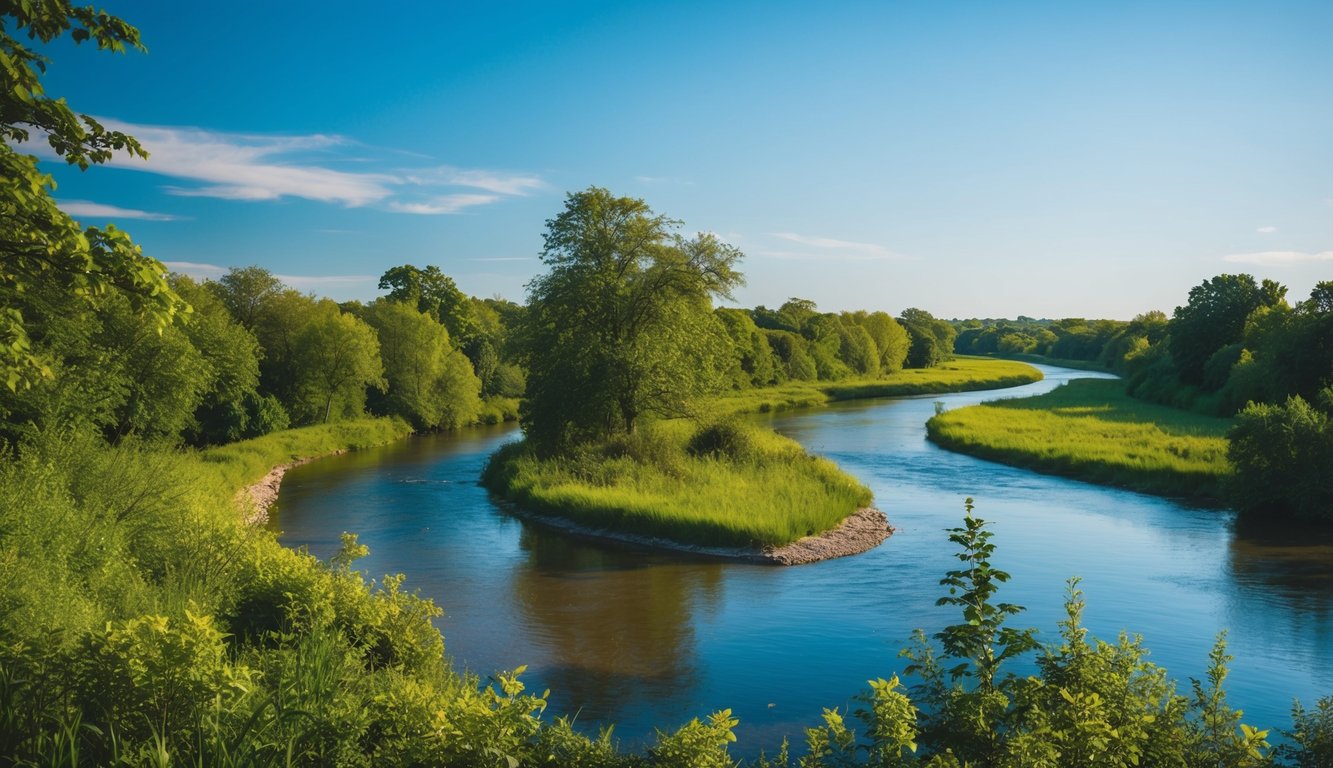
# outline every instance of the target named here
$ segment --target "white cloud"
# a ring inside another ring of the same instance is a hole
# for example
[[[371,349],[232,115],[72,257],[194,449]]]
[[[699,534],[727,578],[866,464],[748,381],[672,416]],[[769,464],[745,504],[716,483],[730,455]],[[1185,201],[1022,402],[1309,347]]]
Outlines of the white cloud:
[[[171,195],[245,201],[271,201],[289,197],[352,207],[374,206],[396,212],[420,214],[452,214],[469,207],[493,203],[508,197],[527,195],[546,186],[537,175],[440,166],[412,170],[395,167],[402,159],[397,152],[393,162],[365,156],[376,152],[346,138],[322,134],[283,136],[223,132],[191,127],[136,125],[110,119],[101,120],[107,127],[134,135],[151,154],[147,161],[118,155],[108,163],[115,167],[162,175],[181,182],[164,188]],[[482,189],[489,194],[449,193],[450,188]]]
[[[424,215],[454,214],[462,211],[467,208],[491,203],[501,199],[499,195],[467,194],[452,194],[434,198],[423,202],[390,202],[387,207],[395,212]]]
[[[441,166],[437,168],[406,172],[406,177],[412,184],[437,185],[442,184],[480,189],[500,195],[513,196],[522,196],[544,188],[546,183],[534,175],[506,173],[497,171],[460,169],[450,166]]]
[[[151,212],[80,200],[72,200],[58,203],[59,207],[66,213],[72,216],[101,217],[112,219],[135,219],[153,221],[175,221],[181,217],[168,214]]]
[[[1316,263],[1333,261],[1333,251],[1326,251],[1315,253],[1292,251],[1267,251],[1254,253],[1225,255],[1222,260],[1226,262],[1267,266],[1292,265]]]
[[[1264,226],[1256,229],[1256,233],[1267,234],[1276,232],[1278,228],[1275,226]]]
[[[825,237],[809,236],[788,232],[777,232],[770,235],[786,241],[822,251],[824,258],[832,257],[852,260],[897,259],[903,257],[878,244],[844,240]],[[802,253],[793,253],[786,251],[769,251],[765,254],[783,258],[815,258],[816,254]],[[829,255],[829,251],[836,252]]]
[[[212,264],[183,261],[167,261],[163,264],[171,271],[199,279],[211,279],[219,277],[227,272],[227,268]]]
[[[320,276],[306,275],[289,275],[275,274],[274,276],[288,286],[298,289],[349,287],[377,283],[378,277],[366,275],[324,275]]]

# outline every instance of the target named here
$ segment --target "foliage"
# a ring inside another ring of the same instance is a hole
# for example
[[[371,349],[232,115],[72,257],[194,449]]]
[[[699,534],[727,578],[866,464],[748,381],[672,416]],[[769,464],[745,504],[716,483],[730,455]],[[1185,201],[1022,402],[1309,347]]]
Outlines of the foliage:
[[[1188,303],[1175,309],[1169,325],[1169,349],[1182,381],[1187,384],[1205,384],[1205,366],[1209,358],[1225,346],[1241,340],[1247,319],[1257,308],[1282,305],[1286,289],[1269,279],[1258,285],[1251,275],[1218,275],[1191,289]]]
[[[957,331],[950,323],[935,318],[924,310],[910,307],[902,312],[899,321],[909,334],[910,344],[906,357],[906,366],[913,368],[926,368],[935,366],[951,358],[953,353]]]
[[[707,233],[689,241],[673,233],[678,223],[653,213],[642,200],[613,197],[607,190],[596,188],[568,195],[564,211],[547,222],[543,260],[550,270],[529,284],[529,307],[522,326],[521,354],[529,369],[523,422],[528,439],[542,451],[565,450],[572,444],[605,437],[617,431],[633,433],[640,415],[682,415],[687,402],[718,387],[726,364],[727,336],[708,306],[713,296],[726,296],[741,280],[734,267],[741,254]]]
[[[1235,467],[1235,475],[1228,488],[1237,509],[1246,514],[1269,514],[1313,521],[1333,521],[1333,422],[1329,415],[1333,410],[1333,388],[1322,390],[1317,405],[1312,405],[1296,394],[1279,405],[1252,403],[1238,414],[1234,428],[1230,431],[1228,456]]]
[[[1036,648],[1035,630],[1010,628],[1005,621],[1024,610],[1018,606],[993,601],[998,585],[1009,580],[1009,574],[992,566],[991,559],[995,549],[985,522],[972,516],[972,500],[968,498],[963,527],[951,529],[949,539],[961,548],[955,555],[965,567],[947,573],[940,583],[948,591],[936,604],[960,607],[964,622],[947,626],[934,636],[941,646],[938,653],[921,638],[917,648],[902,652],[912,662],[905,671],[921,675],[921,683],[914,688],[927,712],[920,736],[930,751],[943,752],[945,744],[950,752],[966,763],[994,765],[1005,748],[1012,725],[1012,699],[1018,694],[1019,680],[1011,674],[1001,674],[1002,663]]]
[[[927,424],[928,439],[948,449],[1040,471],[1167,495],[1184,496],[1216,503],[1226,500],[1223,483],[1230,474],[1227,433],[1233,422],[1146,403],[1127,397],[1119,380],[1075,380],[1048,393],[1034,397],[1003,400],[953,410],[933,417]]]
[[[438,266],[430,265],[423,269],[407,264],[388,269],[379,279],[379,289],[389,291],[388,299],[414,306],[420,311],[434,318],[446,328],[450,338],[459,341],[471,336],[474,330],[473,314],[470,300],[458,289],[454,280],[443,273]]]
[[[65,2],[6,2],[0,3],[0,61],[5,73],[5,86],[0,93],[0,238],[0,383],[12,391],[53,377],[50,363],[33,344],[29,329],[35,313],[79,311],[97,306],[107,294],[119,293],[158,330],[189,309],[166,282],[166,270],[114,226],[84,228],[57,207],[50,194],[55,182],[39,170],[36,156],[21,154],[14,147],[30,140],[33,133],[44,137],[54,153],[82,169],[108,161],[117,150],[142,159],[148,155],[132,137],[106,129],[90,116],[76,114],[63,99],[47,96],[40,80],[51,61],[36,46],[50,45],[68,32],[75,45],[93,41],[101,51],[123,52],[128,47],[142,50],[138,31],[121,20],[89,7],[76,9]],[[35,291],[45,294],[45,306],[31,306]]]
[[[377,332],[387,387],[383,396],[379,398],[376,410],[406,418],[419,428],[456,427],[471,423],[479,410],[479,393],[482,385],[472,373],[471,366],[466,357],[450,345],[448,330],[433,317],[404,302],[380,299],[366,307],[365,319]]]
[[[319,314],[300,331],[295,342],[302,399],[298,401],[296,415],[305,423],[331,420],[335,401],[341,407],[338,416],[359,416],[368,386],[387,387],[383,374],[379,343],[374,330],[361,320],[339,311],[336,305],[326,301],[320,306]]]

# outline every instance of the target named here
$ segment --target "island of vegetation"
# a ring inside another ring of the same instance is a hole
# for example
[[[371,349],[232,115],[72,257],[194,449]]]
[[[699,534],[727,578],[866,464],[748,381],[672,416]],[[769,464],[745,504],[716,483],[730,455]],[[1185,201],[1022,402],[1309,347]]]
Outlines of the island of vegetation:
[[[531,282],[528,303],[513,336],[527,384],[521,412],[525,439],[494,454],[482,478],[486,486],[520,512],[580,533],[711,554],[787,564],[858,553],[881,543],[890,533],[883,515],[870,507],[870,491],[834,466],[771,431],[736,420],[736,414],[848,399],[1024,383],[1041,377],[1030,365],[977,360],[940,368],[952,339],[950,326],[920,310],[909,310],[901,323],[884,313],[819,314],[812,302],[794,299],[777,311],[717,310],[711,304],[740,284],[739,251],[706,234],[687,240],[675,232],[680,223],[653,213],[644,202],[594,188],[568,196],[565,209],[547,223],[543,260],[550,271]],[[797,382],[776,388],[764,386],[792,378]],[[908,361],[924,369],[900,373]]]
[[[445,429],[510,415],[523,388],[523,368],[503,357],[518,326],[536,343],[554,328],[506,321],[523,310],[509,302],[467,299],[438,269],[403,266],[385,274],[382,301],[341,305],[293,292],[261,269],[241,269],[203,285],[168,273],[118,229],[83,226],[57,207],[37,158],[20,150],[35,135],[70,163],[88,168],[122,152],[146,154],[132,137],[106,129],[43,91],[41,78],[63,38],[107,50],[142,49],[136,29],[110,14],[65,3],[0,1],[0,51],[6,79],[0,94],[0,472],[0,761],[17,766],[565,766],[587,768],[732,768],[736,721],[728,709],[662,728],[640,751],[623,750],[608,731],[591,736],[546,711],[547,697],[526,691],[518,669],[483,680],[452,667],[434,620],[441,609],[406,589],[402,574],[371,581],[352,567],[367,551],[351,533],[328,561],[281,546],[273,532],[243,523],[234,495],[273,467],[293,460],[397,439],[409,429]],[[940,604],[960,611],[959,620],[909,648],[908,681],[875,679],[851,707],[829,709],[801,735],[804,747],[794,759],[785,741],[751,763],[755,768],[960,765],[1311,766],[1333,764],[1333,696],[1293,710],[1293,725],[1276,748],[1226,697],[1227,655],[1219,642],[1204,679],[1182,694],[1137,639],[1097,640],[1081,623],[1083,602],[1072,586],[1057,640],[1041,648],[1034,630],[1012,626],[1022,608],[996,600],[1007,574],[995,567],[989,533],[970,510],[952,535],[961,566],[944,574]],[[953,328],[914,311],[900,317],[818,315],[798,301],[779,311],[713,312],[732,338],[772,354],[722,358],[723,375],[763,384],[870,376],[892,361],[941,362],[953,345]],[[561,418],[533,434],[581,436],[569,443],[595,455],[657,451],[681,461],[717,462],[718,455],[823,467],[762,432],[726,424],[644,419],[653,409],[614,410],[605,399],[599,416],[618,415],[619,427],[591,440],[596,421],[551,401],[606,393],[565,392],[546,374],[604,359],[595,355],[545,361],[531,405]],[[1326,421],[1290,400],[1270,414],[1274,424],[1303,423],[1296,446],[1326,431]],[[729,250],[706,239],[677,247],[699,263],[727,266]],[[684,294],[668,292],[669,308],[702,323],[705,313]],[[691,372],[679,381],[649,379],[649,392],[700,385]],[[663,349],[612,347],[628,360],[648,360]],[[557,438],[536,457],[579,456]],[[1011,662],[1030,659],[1020,677]]]

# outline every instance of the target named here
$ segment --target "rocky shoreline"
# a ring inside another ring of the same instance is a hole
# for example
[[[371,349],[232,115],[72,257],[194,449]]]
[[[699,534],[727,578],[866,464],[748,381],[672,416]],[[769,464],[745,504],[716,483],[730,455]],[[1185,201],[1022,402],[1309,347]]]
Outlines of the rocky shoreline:
[[[262,479],[238,491],[235,498],[237,503],[244,510],[243,524],[247,526],[261,526],[268,522],[270,509],[278,497],[282,481],[287,471],[295,467],[329,456],[344,454],[347,450],[343,449],[327,454],[299,459],[279,465],[270,470]]]
[[[595,528],[557,517],[530,512],[510,502],[496,501],[507,511],[517,517],[551,529],[588,539],[617,542],[637,546],[675,551],[705,557],[772,565],[799,565],[858,554],[871,550],[889,538],[894,531],[881,511],[872,507],[863,507],[855,511],[834,528],[779,547],[748,548],[742,547],[713,547],[685,544],[667,539]]]

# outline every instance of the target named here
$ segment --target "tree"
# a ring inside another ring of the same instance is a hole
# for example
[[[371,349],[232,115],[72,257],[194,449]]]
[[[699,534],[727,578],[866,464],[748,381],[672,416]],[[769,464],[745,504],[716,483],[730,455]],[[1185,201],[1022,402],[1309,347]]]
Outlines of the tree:
[[[267,270],[258,266],[232,268],[216,282],[209,282],[208,286],[227,308],[235,319],[253,332],[260,323],[273,299],[285,290],[283,283]]]
[[[735,268],[741,252],[706,233],[688,241],[674,232],[680,223],[653,213],[643,200],[615,197],[603,188],[568,194],[564,211],[548,222],[542,259],[550,271],[529,283],[529,308],[522,326],[521,351],[530,373],[523,415],[526,434],[540,450],[548,450],[621,431],[633,433],[640,415],[680,414],[689,400],[718,386],[727,365],[729,340],[711,311],[711,297],[728,295],[742,280]]]
[[[373,329],[357,318],[340,312],[335,304],[327,300],[321,303],[319,314],[300,331],[296,342],[297,366],[304,407],[304,421],[329,421],[337,401],[344,412],[360,412],[368,385],[386,388],[378,340]]]
[[[53,287],[61,311],[94,307],[111,291],[120,291],[138,312],[160,329],[189,308],[166,283],[166,269],[157,261],[144,255],[125,233],[112,226],[83,228],[57,207],[50,194],[54,181],[38,170],[37,157],[18,153],[13,146],[27,142],[34,133],[44,138],[57,155],[82,169],[108,161],[116,150],[145,159],[148,155],[133,137],[106,129],[89,116],[76,114],[63,100],[46,96],[40,77],[51,61],[30,44],[50,44],[68,32],[74,43],[94,42],[99,49],[122,53],[128,47],[143,50],[137,29],[92,7],[74,8],[62,0],[37,3],[4,0],[0,2],[0,56],[5,84],[0,93],[0,378],[11,391],[51,376],[50,366],[33,348],[28,325],[33,309],[26,304],[38,285]],[[29,45],[19,42],[26,35]]]
[[[885,312],[879,311],[868,313],[863,311],[844,314],[844,322],[849,320],[866,329],[874,342],[879,354],[879,369],[882,374],[893,374],[902,369],[908,353],[910,338],[905,328]]]
[[[481,385],[464,355],[452,348],[447,330],[432,316],[419,311],[412,304],[380,298],[365,308],[365,320],[377,332],[387,387],[380,398],[382,411],[402,416],[420,428],[457,427],[469,423],[475,418]]]
[[[413,304],[420,310],[437,318],[447,329],[456,346],[462,343],[472,334],[473,324],[469,298],[458,289],[453,279],[444,274],[437,266],[429,265],[423,270],[409,264],[388,269],[381,277],[377,287],[389,291],[388,298]]]
[[[906,359],[906,366],[913,368],[932,367],[952,357],[952,352],[957,331],[950,323],[935,318],[927,311],[915,308],[903,310],[900,321],[910,335],[910,344]]]
[[[1273,281],[1265,280],[1260,285],[1248,274],[1230,275],[1224,274],[1212,278],[1190,290],[1188,303],[1175,309],[1169,327],[1168,347],[1182,383],[1197,385],[1205,384],[1204,368],[1209,358],[1224,347],[1241,340],[1247,319],[1258,307],[1283,305],[1286,289]]]

